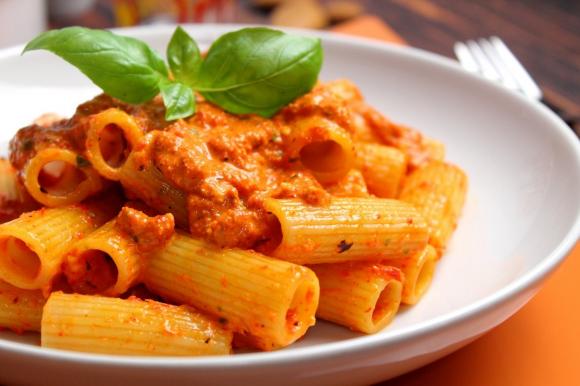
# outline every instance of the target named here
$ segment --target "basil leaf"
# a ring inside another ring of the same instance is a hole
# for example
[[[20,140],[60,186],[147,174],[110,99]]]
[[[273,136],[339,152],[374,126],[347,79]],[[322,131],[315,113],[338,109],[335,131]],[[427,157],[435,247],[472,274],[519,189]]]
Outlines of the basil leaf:
[[[106,93],[125,102],[136,104],[146,102],[158,94],[160,82],[168,76],[167,69],[163,59],[145,43],[133,38],[117,35],[105,30],[96,30],[79,27],[70,27],[43,33],[28,43],[22,53],[34,50],[44,49],[52,52],[78,68]]]
[[[323,60],[323,50],[319,39],[288,35],[280,31],[264,28],[245,28],[222,36],[213,43],[201,67],[198,84],[195,88],[203,94],[205,98],[234,114],[255,113],[268,118],[297,97],[309,91],[315,85]]]
[[[205,60],[202,59],[197,44],[181,27],[177,27],[167,48],[167,54],[174,81],[170,80],[165,62],[145,43],[133,38],[116,35],[108,31],[76,27],[70,27],[43,33],[28,43],[23,52],[44,49],[54,53],[75,66],[106,93],[124,102],[136,104],[147,102],[161,92],[166,109],[166,119],[171,120],[187,117],[195,112],[195,96],[193,90],[199,91],[210,101],[230,112],[238,114],[253,113],[269,117],[297,97],[309,91],[315,85],[323,60],[323,52],[319,39],[287,35],[280,31],[264,28],[248,28],[223,35],[212,45]]]
[[[197,44],[179,25],[174,32],[167,48],[167,53],[166,53],[170,68],[176,80],[192,87],[196,83],[198,74],[202,61],[199,49]]]
[[[161,85],[161,93],[166,110],[165,119],[168,121],[189,117],[195,113],[195,98],[192,89],[184,84],[171,82]]]

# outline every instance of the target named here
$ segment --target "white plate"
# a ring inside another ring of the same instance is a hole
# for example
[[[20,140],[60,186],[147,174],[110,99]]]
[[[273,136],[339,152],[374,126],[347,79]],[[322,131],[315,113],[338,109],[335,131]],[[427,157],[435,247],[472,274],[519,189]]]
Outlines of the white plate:
[[[48,385],[135,384],[258,385],[262,384],[341,385],[367,384],[392,377],[430,362],[466,344],[506,319],[530,299],[548,273],[558,265],[577,240],[580,233],[580,142],[559,119],[544,107],[464,72],[452,61],[414,49],[394,47],[376,42],[320,33],[299,32],[322,37],[326,49],[322,79],[350,78],[361,88],[368,101],[393,119],[411,125],[446,143],[449,159],[465,169],[470,179],[470,189],[464,214],[448,251],[439,265],[431,288],[420,304],[401,312],[390,327],[376,335],[361,336],[335,326],[321,322],[299,343],[278,352],[242,354],[230,357],[176,359],[103,356],[44,349],[31,345],[37,338],[30,336],[18,337],[8,332],[0,333],[0,382],[22,382]],[[0,52],[0,99],[2,127],[0,142],[6,141],[17,130],[45,111],[71,115],[76,105],[98,92],[79,72],[55,56],[39,51],[19,57],[20,47]],[[164,26],[126,30],[125,33],[141,38],[162,52],[174,28]],[[187,27],[188,31],[204,46],[233,26],[202,25]]]

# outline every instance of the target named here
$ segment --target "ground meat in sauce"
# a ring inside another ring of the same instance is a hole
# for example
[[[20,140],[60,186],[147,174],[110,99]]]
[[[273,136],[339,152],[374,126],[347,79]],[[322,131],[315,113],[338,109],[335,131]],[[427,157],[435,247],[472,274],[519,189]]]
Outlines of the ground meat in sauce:
[[[139,250],[144,253],[151,252],[163,248],[171,239],[174,233],[174,219],[172,214],[167,214],[151,217],[139,210],[127,206],[123,206],[116,219],[117,226],[123,231],[136,243]]]
[[[157,133],[152,143],[152,157],[155,164],[172,184],[188,193],[188,208],[191,233],[209,240],[221,246],[248,248],[254,247],[258,243],[263,243],[274,237],[271,233],[275,219],[263,210],[263,202],[267,197],[284,198],[300,198],[310,203],[319,204],[327,200],[328,195],[311,174],[299,166],[291,165],[284,169],[284,142],[275,139],[284,134],[285,128],[272,121],[255,116],[236,116],[226,113],[207,103],[198,104],[198,113],[186,124],[174,124],[165,131]]]
[[[10,162],[17,170],[22,170],[26,164],[35,154],[44,149],[52,147],[56,147],[66,149],[74,149],[75,145],[68,134],[69,127],[68,120],[59,120],[47,126],[41,126],[37,124],[33,124],[24,128],[20,129],[10,142],[9,148],[10,152]]]
[[[353,133],[352,111],[349,106],[352,102],[351,98],[355,95],[358,95],[357,99],[362,98],[359,92],[352,91],[353,86],[350,82],[341,80],[317,85],[308,93],[297,99],[280,111],[275,119],[284,121],[290,123],[296,119],[316,115],[324,117],[333,121],[348,132]]]
[[[165,119],[165,109],[161,97],[157,97],[149,101],[139,105],[134,105],[122,102],[106,94],[101,94],[91,100],[78,106],[74,115],[71,120],[74,124],[81,121],[85,118],[110,108],[116,108],[121,110],[132,116],[136,120],[138,125],[146,131],[157,130],[161,130],[169,124]]]

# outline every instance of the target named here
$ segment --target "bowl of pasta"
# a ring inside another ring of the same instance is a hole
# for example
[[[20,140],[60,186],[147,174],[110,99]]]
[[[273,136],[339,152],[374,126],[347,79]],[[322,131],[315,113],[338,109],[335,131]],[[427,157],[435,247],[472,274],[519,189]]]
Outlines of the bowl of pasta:
[[[41,34],[25,46],[0,50],[0,102],[4,129],[0,138],[0,382],[55,384],[200,384],[361,385],[385,380],[429,363],[469,343],[512,315],[534,295],[544,279],[565,257],[580,236],[580,145],[570,129],[546,108],[467,73],[450,60],[415,49],[318,32],[221,25],[161,26],[104,31],[73,27]]]

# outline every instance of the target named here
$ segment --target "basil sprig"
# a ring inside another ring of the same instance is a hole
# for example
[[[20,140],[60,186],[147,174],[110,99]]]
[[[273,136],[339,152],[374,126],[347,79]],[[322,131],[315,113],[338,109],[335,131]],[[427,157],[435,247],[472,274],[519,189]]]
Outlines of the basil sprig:
[[[188,117],[195,113],[195,101],[194,90],[200,92],[206,99],[232,113],[239,114],[253,113],[269,118],[282,107],[310,90],[316,82],[323,60],[323,51],[319,39],[289,35],[279,31],[266,28],[247,28],[225,34],[214,42],[204,59],[201,55],[197,43],[181,27],[177,27],[168,45],[166,53],[170,71],[161,57],[145,43],[135,38],[117,35],[109,31],[75,27],[70,27],[42,33],[27,44],[22,53],[43,49],[56,54],[76,67],[106,93],[124,102],[135,104],[144,103],[161,93],[166,110],[166,120],[172,120]]]

